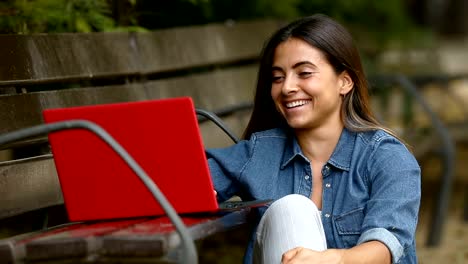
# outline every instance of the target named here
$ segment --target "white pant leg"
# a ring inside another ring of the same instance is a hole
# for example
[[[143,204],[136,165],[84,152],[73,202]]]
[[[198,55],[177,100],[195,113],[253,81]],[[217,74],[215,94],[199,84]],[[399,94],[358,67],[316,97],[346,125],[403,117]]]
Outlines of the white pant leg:
[[[319,251],[327,250],[326,240],[321,219],[321,215],[315,204],[308,198],[304,196],[296,194],[292,194],[284,197],[274,202],[266,211],[259,223],[256,234],[256,241],[254,245],[254,263],[264,263],[273,264],[280,263],[282,254],[289,250],[299,246]]]

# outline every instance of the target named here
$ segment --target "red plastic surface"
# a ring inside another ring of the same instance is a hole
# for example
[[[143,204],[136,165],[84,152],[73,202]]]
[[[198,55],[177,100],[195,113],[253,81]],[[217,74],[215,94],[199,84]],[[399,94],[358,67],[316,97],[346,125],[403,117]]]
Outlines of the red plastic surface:
[[[218,209],[210,176],[192,100],[187,97],[178,98],[56,109],[44,110],[44,118],[47,123],[75,119],[84,119],[97,123],[115,138],[133,157],[154,181],[179,213],[188,213],[212,211]],[[55,162],[68,214],[71,221],[79,221],[147,216],[164,214],[161,208],[137,176],[111,148],[90,131],[78,129],[55,132],[49,135]]]

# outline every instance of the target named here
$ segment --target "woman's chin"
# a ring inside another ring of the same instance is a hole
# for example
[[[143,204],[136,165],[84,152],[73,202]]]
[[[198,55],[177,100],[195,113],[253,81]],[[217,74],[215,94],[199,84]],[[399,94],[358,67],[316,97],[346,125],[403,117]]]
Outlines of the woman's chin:
[[[296,120],[291,120],[287,122],[289,123],[288,124],[292,129],[296,130],[300,130],[307,129],[311,127],[311,124],[309,122],[305,122]]]

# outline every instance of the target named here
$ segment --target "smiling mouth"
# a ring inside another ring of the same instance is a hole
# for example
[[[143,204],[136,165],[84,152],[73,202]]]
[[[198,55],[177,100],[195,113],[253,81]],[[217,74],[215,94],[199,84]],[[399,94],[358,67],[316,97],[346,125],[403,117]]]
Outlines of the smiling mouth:
[[[289,109],[290,108],[292,108],[299,107],[307,104],[311,102],[311,100],[299,100],[297,101],[289,102],[284,105]]]

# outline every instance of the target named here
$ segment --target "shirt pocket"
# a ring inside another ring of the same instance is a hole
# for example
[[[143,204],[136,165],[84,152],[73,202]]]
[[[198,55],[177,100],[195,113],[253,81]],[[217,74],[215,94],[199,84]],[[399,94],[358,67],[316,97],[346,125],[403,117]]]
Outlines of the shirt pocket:
[[[335,217],[335,226],[339,236],[341,239],[345,248],[349,248],[355,246],[361,234],[362,225],[364,217],[364,207],[360,208],[357,208],[339,215]]]

